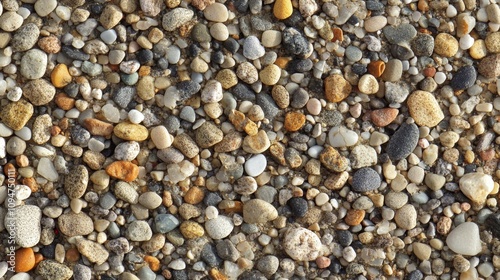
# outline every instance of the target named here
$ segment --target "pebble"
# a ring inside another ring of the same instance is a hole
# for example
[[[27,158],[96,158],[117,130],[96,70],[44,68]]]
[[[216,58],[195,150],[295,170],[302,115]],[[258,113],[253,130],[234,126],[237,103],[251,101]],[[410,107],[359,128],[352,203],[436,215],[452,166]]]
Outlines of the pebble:
[[[387,26],[382,29],[385,37],[391,44],[399,44],[403,42],[408,42],[412,39],[417,35],[417,31],[416,30],[412,25],[407,23],[404,23],[397,26]]]
[[[399,112],[399,110],[392,108],[385,108],[381,109],[375,110],[371,112],[370,117],[374,125],[381,127],[384,127],[392,123],[396,118]]]
[[[500,54],[495,54],[497,55],[491,55],[486,57],[482,59],[478,66],[478,72],[482,75],[487,78],[493,78],[499,76],[500,76]]]
[[[262,83],[269,86],[275,85],[279,80],[281,76],[281,70],[278,66],[274,64],[270,64],[260,71],[259,76]]]
[[[454,253],[470,256],[474,256],[480,253],[482,249],[479,228],[477,224],[473,222],[464,222],[452,230],[448,235],[446,239],[446,244]]]
[[[36,272],[37,274],[46,279],[63,280],[70,280],[73,275],[73,271],[65,265],[57,262],[53,260],[43,260],[37,265]]]
[[[464,66],[457,71],[453,77],[450,83],[450,86],[455,90],[462,90],[467,89],[474,85],[477,77],[477,73],[475,68],[472,66]]]
[[[178,7],[168,12],[163,16],[162,23],[163,28],[168,31],[173,31],[177,29],[188,22],[193,18],[194,14],[195,13],[191,10],[184,8],[183,8]]]
[[[410,230],[416,227],[417,223],[417,212],[414,206],[410,204],[407,204],[402,207],[396,211],[394,219],[399,228],[407,230]]]
[[[423,91],[414,91],[408,98],[407,102],[410,114],[415,121],[418,125],[423,126],[433,127],[437,125],[444,119],[444,115],[438,103],[433,94],[429,92]]]
[[[15,253],[15,258],[16,262],[15,271],[18,272],[27,272],[31,270],[35,267],[35,256],[32,248],[19,248]]]
[[[500,51],[499,42],[500,44],[500,32],[493,32],[489,34],[485,39],[486,48],[487,48],[489,52],[494,53],[499,53]]]
[[[246,161],[244,166],[246,174],[250,176],[255,177],[259,176],[266,169],[267,165],[267,160],[265,156],[261,154],[257,154],[251,158]]]
[[[159,207],[162,203],[162,199],[159,195],[154,192],[146,192],[142,194],[139,197],[138,201],[141,205],[150,210],[153,210]]]
[[[412,244],[413,252],[417,258],[421,260],[422,261],[428,260],[430,258],[432,251],[432,250],[431,246],[428,245],[423,243],[417,242],[413,243]]]
[[[112,5],[106,5],[101,14],[99,20],[102,25],[105,29],[111,29],[117,25],[123,17],[123,14],[118,6]]]
[[[325,88],[325,97],[328,101],[333,102],[339,102],[345,99],[350,93],[352,88],[348,81],[344,79],[341,75],[335,74],[326,78],[324,82]]]
[[[134,241],[145,241],[150,240],[152,236],[152,232],[150,227],[148,223],[145,221],[134,221],[129,224],[129,225],[125,234],[125,235],[129,240]]]
[[[322,246],[321,241],[314,232],[304,228],[295,228],[293,229],[289,229],[285,234],[283,242],[284,248],[287,254],[293,259],[297,261],[310,261],[314,260],[319,256]]]
[[[5,219],[5,224],[13,223],[16,227],[6,227],[8,232],[14,236],[16,244],[22,247],[27,248],[37,245],[40,240],[41,231],[41,227],[40,220],[41,222],[42,211],[37,206],[31,205],[23,205],[16,207],[14,213],[12,217],[8,216]],[[15,233],[11,231],[15,229]]]
[[[460,189],[464,195],[471,199],[475,203],[479,204],[483,204],[486,200],[487,196],[490,194],[494,187],[494,183],[492,178],[490,175],[478,173],[479,172],[475,172],[466,174],[460,178],[459,183]]]
[[[400,80],[402,76],[403,68],[402,62],[398,59],[390,59],[385,65],[385,69],[381,77],[384,81],[393,82],[399,81]]]
[[[378,92],[379,90],[379,85],[377,80],[373,75],[369,74],[364,74],[359,80],[358,84],[358,88],[361,93],[370,94],[374,94]]]
[[[109,253],[104,246],[93,241],[92,241],[85,239],[80,239],[77,243],[77,248],[80,253],[81,254],[86,257],[89,261],[96,264],[96,265],[100,265],[104,263],[108,258],[109,257]]]
[[[60,231],[65,235],[69,237],[84,235],[90,234],[94,229],[94,225],[92,219],[86,214],[82,212],[78,213],[78,214],[70,212],[71,213],[63,214],[58,218],[58,226]]]
[[[37,25],[33,23],[27,23],[19,28],[14,34],[11,39],[10,44],[15,51],[22,52],[30,50],[37,42],[40,34],[40,31]]]
[[[261,44],[258,38],[254,36],[249,36],[244,40],[243,47],[243,55],[247,58],[251,60],[255,60],[265,55],[265,51],[264,47]]]
[[[69,174],[65,176],[64,186],[64,190],[67,195],[71,199],[79,198],[83,196],[87,188],[89,180],[89,174],[87,168],[83,165],[79,165],[72,169],[73,170]]]
[[[228,236],[233,231],[234,225],[231,218],[224,216],[220,215],[212,219],[211,219],[205,222],[205,229],[208,235],[209,236],[214,239],[222,239]]]
[[[151,139],[155,145],[157,149],[165,149],[171,146],[173,142],[174,138],[174,137],[170,135],[165,126],[155,126],[151,131],[150,136],[151,134]]]
[[[376,32],[380,30],[386,26],[387,24],[387,18],[383,16],[374,16],[365,20],[364,25],[365,30],[368,32]]]
[[[323,165],[324,166],[329,169],[336,172],[341,172],[347,169],[348,165],[348,159],[343,156],[334,148],[330,146],[328,146],[322,150],[319,156],[320,160]]]
[[[114,135],[115,135],[120,138],[129,141],[143,141],[147,139],[149,134],[148,135],[148,130],[143,126],[142,125],[125,122],[123,122],[116,125],[113,130]]]
[[[352,189],[357,192],[366,192],[374,190],[380,187],[381,182],[380,175],[376,171],[368,167],[360,169],[354,173],[353,178],[352,185]]]
[[[8,11],[3,13],[0,17],[0,29],[1,29],[7,32],[11,32],[16,30],[21,27],[22,24],[24,20],[22,16],[15,12],[11,11]]]
[[[395,132],[389,140],[386,151],[391,159],[396,160],[400,160],[406,158],[414,150],[417,145],[419,138],[420,133],[418,127],[414,124],[402,124],[399,129]]]
[[[259,199],[252,199],[244,203],[243,208],[243,218],[245,222],[250,224],[263,223],[274,220],[278,217],[278,213],[275,207],[269,203],[263,200]]]
[[[23,56],[21,60],[21,64],[20,71],[21,75],[26,78],[32,80],[41,78],[45,73],[48,59],[47,54],[40,50],[36,49],[33,49],[26,52]]]
[[[351,130],[350,130],[343,126],[336,126],[331,129],[328,134],[328,140],[331,146],[334,147],[347,147],[355,145],[358,141],[359,137],[357,133]]]
[[[107,166],[106,169],[106,173],[111,177],[128,182],[130,182],[136,179],[138,175],[139,171],[139,170],[138,166],[133,163],[125,161],[116,161]]]

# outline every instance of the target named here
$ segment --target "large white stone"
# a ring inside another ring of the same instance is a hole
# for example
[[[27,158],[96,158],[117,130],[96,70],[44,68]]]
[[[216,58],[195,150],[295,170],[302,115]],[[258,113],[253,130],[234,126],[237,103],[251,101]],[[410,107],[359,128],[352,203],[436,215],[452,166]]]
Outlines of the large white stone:
[[[471,222],[464,222],[458,226],[450,232],[446,239],[446,243],[449,248],[455,253],[464,255],[473,256],[478,254],[482,251],[479,231],[479,227],[475,223]]]
[[[59,177],[57,170],[55,169],[54,165],[50,159],[46,158],[41,158],[38,164],[37,171],[39,175],[52,182],[54,182],[58,181]]]
[[[490,175],[475,172],[466,174],[460,179],[459,183],[460,189],[463,193],[465,195],[474,202],[478,204],[483,204],[485,201],[487,196],[490,194],[494,187],[494,181]]]
[[[303,228],[295,228],[287,231],[282,244],[287,254],[293,259],[297,261],[311,261],[316,259],[320,254],[322,245],[321,241],[315,233],[307,229]]]

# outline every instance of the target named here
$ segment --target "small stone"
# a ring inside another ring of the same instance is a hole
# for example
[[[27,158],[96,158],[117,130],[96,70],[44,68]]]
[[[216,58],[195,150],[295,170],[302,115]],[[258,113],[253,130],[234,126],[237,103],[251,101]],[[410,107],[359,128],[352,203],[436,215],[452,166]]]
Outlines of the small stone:
[[[385,108],[381,109],[375,110],[371,112],[370,117],[374,125],[381,127],[384,127],[388,125],[394,121],[397,116],[399,112],[399,110],[394,108]]]
[[[289,0],[277,0],[274,4],[273,9],[273,13],[276,18],[280,20],[283,20],[288,18],[292,15],[293,9],[292,2]]]
[[[267,30],[263,32],[262,35],[261,41],[263,46],[268,48],[272,48],[277,46],[280,45],[280,44],[282,40],[282,35],[280,31],[274,30]]]
[[[485,39],[485,43],[487,48],[489,52],[494,53],[499,53],[500,51],[500,32],[492,32],[494,33],[489,33],[487,37]]]
[[[281,76],[281,70],[278,66],[274,64],[269,64],[271,65],[266,66],[259,74],[260,79],[263,84],[271,86],[276,84],[279,80]]]
[[[310,261],[314,260],[319,256],[322,246],[321,241],[315,233],[307,229],[303,228],[294,228],[287,231],[283,240],[283,246],[287,254],[293,259],[297,261]]]
[[[221,83],[223,89],[228,89],[233,87],[238,84],[238,79],[236,75],[233,70],[228,69],[224,69],[220,71],[219,71],[216,76],[216,80]]]
[[[83,196],[88,186],[89,176],[87,168],[83,165],[79,165],[72,169],[72,171],[65,177],[64,188],[65,192],[71,200],[72,199],[79,198]]]
[[[366,192],[374,190],[380,187],[381,182],[380,175],[376,171],[371,168],[367,167],[360,169],[354,173],[353,178],[352,185],[352,189],[357,192]]]
[[[128,227],[126,232],[125,235],[129,240],[134,241],[146,241],[150,240],[152,236],[152,232],[150,227],[148,223],[145,221],[133,221]]]
[[[201,100],[205,103],[215,103],[221,101],[223,98],[223,92],[221,83],[215,80],[209,80],[211,81],[207,81],[207,82],[202,90],[201,95]]]
[[[431,246],[428,245],[423,243],[418,242],[412,243],[413,251],[416,257],[422,261],[428,260],[430,258],[432,251],[432,250]]]
[[[162,203],[162,199],[159,195],[154,192],[145,192],[139,196],[139,200],[138,201],[141,205],[150,210],[153,210],[159,207]]]
[[[440,33],[436,36],[434,44],[434,52],[435,52],[439,55],[446,57],[452,57],[458,52],[459,44],[456,38],[451,35],[447,33]]]
[[[264,130],[260,130],[257,134],[253,135],[248,135],[244,138],[242,146],[243,150],[248,153],[259,154],[263,153],[265,151],[270,148],[270,143],[269,138],[267,134]]]
[[[411,154],[417,145],[419,138],[419,131],[418,127],[414,124],[403,124],[392,136],[389,140],[386,150],[389,156],[393,160],[400,160],[404,158]]]
[[[144,15],[149,16],[155,17],[156,16],[159,14],[161,10],[163,5],[162,1],[156,0],[142,0],[140,1],[139,1],[141,9],[144,13]]]
[[[33,80],[41,78],[45,73],[47,65],[48,59],[47,54],[40,50],[36,49],[31,49],[24,54],[21,60],[20,72],[25,78]]]
[[[469,65],[470,66],[465,66],[459,69],[455,74],[452,79],[450,83],[450,86],[455,90],[463,90],[469,88],[474,85],[476,81],[477,75],[476,69],[473,66]]]
[[[478,173],[479,172],[475,172],[466,174],[460,178],[459,184],[461,192],[475,203],[480,204],[484,204],[488,195],[490,194],[494,187],[494,183],[492,178],[490,175]]]
[[[320,160],[323,165],[327,168],[333,171],[337,172],[341,172],[347,169],[348,165],[348,161],[347,158],[343,157],[336,149],[330,146],[328,146],[321,152],[320,156]]]
[[[155,217],[154,229],[158,232],[161,233],[166,233],[171,231],[180,225],[180,223],[176,217],[170,214],[160,214]]]
[[[434,39],[431,35],[420,33],[416,35],[416,37],[412,39],[411,44],[411,48],[416,56],[431,56],[433,52],[435,44]]]
[[[143,141],[147,139],[148,137],[148,130],[144,126],[127,122],[122,122],[115,126],[113,131],[116,136],[122,139],[130,141]]]
[[[350,226],[356,226],[360,224],[363,220],[365,216],[365,211],[360,209],[349,209],[347,213],[345,218],[344,219],[346,224]]]
[[[23,22],[23,17],[17,13],[12,11],[8,11],[3,13],[0,17],[0,28],[5,31],[7,32],[11,32],[16,30],[21,27],[21,26]]]
[[[486,47],[485,41],[478,39],[480,40],[475,40],[469,51],[470,56],[475,59],[481,59],[487,56],[488,55],[488,51]]]
[[[446,239],[446,245],[455,253],[464,255],[473,256],[479,254],[482,250],[479,228],[477,224],[473,222],[464,222],[452,230],[448,235]]]
[[[73,267],[73,279],[76,280],[91,280],[92,274],[92,270],[88,267],[84,265],[80,264],[78,264]]]
[[[206,19],[210,21],[217,22],[223,22],[227,21],[228,17],[228,11],[225,5],[216,2],[207,6],[203,11],[203,13]]]
[[[26,51],[32,48],[36,43],[40,35],[40,31],[37,25],[33,23],[28,23],[19,28],[15,33],[11,39],[10,44],[14,51],[21,52]],[[47,38],[52,38],[50,37],[44,37]],[[42,50],[45,51],[43,47]],[[39,39],[41,40],[45,38]],[[40,46],[40,40],[39,43]]]
[[[377,93],[379,89],[379,85],[377,80],[373,75],[369,74],[364,74],[359,80],[358,84],[358,88],[361,93],[369,94],[373,94]]]
[[[92,219],[88,215],[83,212],[78,213],[68,212],[70,213],[62,214],[58,219],[58,227],[61,232],[62,233],[67,236],[70,237],[90,234],[94,229],[94,225]]]
[[[301,57],[306,58],[309,56],[312,51],[312,45],[308,41],[306,37],[300,33],[297,29],[291,27],[283,30],[282,33],[282,44],[287,53]]]
[[[419,90],[412,93],[408,98],[407,104],[409,108],[410,114],[418,125],[423,126],[433,127],[435,126],[444,119],[444,115],[438,103],[433,94],[425,91],[419,91]]]
[[[326,78],[324,82],[325,88],[325,97],[328,101],[333,102],[339,102],[345,99],[350,93],[352,88],[348,81],[344,79],[341,75],[335,74]]]
[[[371,147],[366,145],[358,145],[353,148],[350,155],[350,160],[352,168],[358,169],[359,168],[371,166],[375,165],[377,162],[377,154],[374,148]]]
[[[284,124],[285,129],[290,132],[294,132],[299,130],[304,126],[306,119],[305,115],[299,112],[295,111],[286,114]]]
[[[67,85],[72,81],[72,77],[69,72],[68,67],[64,64],[59,64],[55,66],[51,73],[51,81],[54,86],[58,88],[61,88]]]
[[[232,221],[233,220],[228,217],[219,215],[215,218],[209,220],[205,222],[205,229],[208,235],[209,236],[214,239],[223,239],[227,237],[232,231],[234,227],[234,225]]]
[[[259,199],[252,199],[244,203],[243,208],[243,218],[245,222],[250,224],[263,223],[274,220],[278,217],[278,213],[275,207],[269,203],[263,200]]]
[[[253,60],[257,59],[261,57],[265,54],[265,50],[264,48],[261,44],[258,38],[254,36],[248,36],[245,40],[243,44],[243,55],[247,58],[251,60]]]
[[[167,31],[174,31],[188,22],[192,19],[194,15],[193,11],[185,8],[181,8],[179,7],[168,12],[163,16],[162,23],[163,28]]]
[[[260,175],[266,169],[267,165],[267,161],[265,156],[261,154],[258,154],[247,160],[244,165],[246,174],[247,174],[252,177],[256,177]]]
[[[385,65],[385,69],[381,77],[384,81],[395,82],[400,80],[402,76],[403,68],[403,66],[401,60],[397,59],[390,59]]]
[[[165,126],[155,126],[151,131],[151,139],[155,145],[157,149],[165,149],[171,146],[173,142],[174,138],[174,137],[170,135]]]
[[[500,54],[494,54],[496,55],[491,55],[486,57],[482,59],[480,63],[479,62],[478,70],[480,74],[487,78],[494,78],[500,76]]]
[[[126,182],[130,182],[136,179],[139,173],[139,167],[133,163],[132,162],[124,161],[116,161],[107,166],[106,169],[106,173],[110,176],[117,179],[122,180]]]
[[[387,24],[387,18],[384,16],[374,16],[365,20],[364,25],[365,30],[368,32],[376,32],[380,30],[386,26]]]
[[[199,224],[193,221],[185,221],[181,224],[180,229],[181,235],[188,239],[194,239],[200,237],[202,237],[205,233],[203,227]]]
[[[117,25],[121,20],[123,18],[123,14],[121,10],[118,6],[114,5],[108,4],[103,10],[100,16],[99,20],[102,25],[105,29],[111,29]]]
[[[35,256],[32,248],[19,248],[15,253],[15,271],[18,272],[27,272],[33,269],[35,265]]]
[[[398,44],[404,42],[408,42],[417,35],[417,33],[416,29],[412,25],[407,23],[404,23],[398,26],[392,26],[390,25],[383,28],[383,33],[387,40],[392,44]]]
[[[73,275],[73,271],[65,265],[57,262],[53,260],[42,260],[37,266],[36,273],[44,279],[63,280],[67,280],[71,279]]]
[[[114,153],[114,157],[118,160],[125,161],[131,161],[135,159],[138,155],[140,151],[140,146],[137,142],[133,141],[129,142],[125,142],[118,144],[118,145],[115,149]]]
[[[38,106],[45,105],[51,101],[55,97],[56,89],[50,83],[43,79],[39,79],[27,82],[23,88],[23,94],[33,105]]]
[[[332,128],[328,134],[328,140],[331,146],[336,147],[347,147],[355,145],[358,141],[359,137],[357,133],[354,131],[350,130],[343,126],[336,126]]]
[[[195,131],[195,140],[199,147],[204,148],[209,148],[222,141],[223,137],[223,132],[216,126],[211,122],[206,121]]]
[[[410,230],[416,227],[417,221],[417,212],[414,206],[410,204],[407,204],[402,207],[396,211],[394,219],[396,223],[401,229]]]
[[[77,248],[80,253],[81,254],[86,257],[89,261],[98,265],[105,263],[109,256],[109,253],[104,246],[93,241],[91,241],[86,239],[82,239],[77,242]]]
[[[29,120],[33,114],[34,110],[33,105],[29,103],[23,99],[22,99],[17,102],[13,102],[8,104],[1,110],[0,114],[0,118],[5,125],[14,130],[18,130],[22,129]]]
[[[5,227],[10,234],[15,237],[16,244],[22,247],[27,248],[35,246],[39,243],[40,239],[41,231],[41,223],[42,211],[37,206],[31,205],[22,205],[15,208],[14,214],[6,216],[4,222]]]

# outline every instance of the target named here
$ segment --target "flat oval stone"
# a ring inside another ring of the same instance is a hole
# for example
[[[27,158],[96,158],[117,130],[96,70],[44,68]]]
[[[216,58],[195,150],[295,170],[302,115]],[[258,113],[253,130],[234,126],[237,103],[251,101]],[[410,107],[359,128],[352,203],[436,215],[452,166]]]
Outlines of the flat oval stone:
[[[244,166],[245,168],[245,172],[250,176],[254,177],[258,176],[264,171],[267,166],[267,161],[265,156],[261,154],[258,154],[246,161]]]
[[[414,124],[409,124],[404,123],[400,127],[392,136],[389,140],[389,142],[386,148],[386,152],[392,160],[400,160],[407,157],[415,148],[418,142],[419,138],[419,131],[418,127]]]
[[[461,68],[456,72],[452,79],[450,83],[450,86],[455,90],[463,90],[468,88],[474,85],[476,81],[477,77],[477,72],[473,65],[469,65]]]
[[[409,108],[410,114],[415,121],[418,125],[423,126],[433,127],[435,126],[444,119],[444,115],[437,101],[432,93],[424,91],[418,90],[409,95],[407,103]]]

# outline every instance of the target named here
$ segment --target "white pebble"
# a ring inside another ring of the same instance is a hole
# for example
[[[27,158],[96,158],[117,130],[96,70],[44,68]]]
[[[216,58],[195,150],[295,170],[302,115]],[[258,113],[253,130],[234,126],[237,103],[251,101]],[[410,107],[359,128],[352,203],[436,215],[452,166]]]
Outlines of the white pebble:
[[[205,210],[205,215],[207,219],[213,219],[217,217],[218,215],[218,209],[214,206],[208,206]]]
[[[457,14],[457,12],[456,8],[452,5],[448,5],[448,6],[446,10],[446,14],[448,18],[451,18],[456,16]]]
[[[442,72],[436,72],[435,77],[434,75],[434,79],[437,84],[441,84],[445,82],[446,80],[446,75]]]
[[[254,156],[245,162],[244,169],[245,167],[245,172],[250,176],[255,177],[260,175],[266,169],[267,165],[267,161],[265,156],[261,154],[259,154]]]
[[[128,117],[131,123],[137,124],[141,123],[144,119],[144,115],[139,111],[135,109],[129,110]]]
[[[472,47],[473,43],[474,45],[474,40],[468,33],[461,38],[460,39],[459,44],[461,49],[463,50],[467,50]]]

